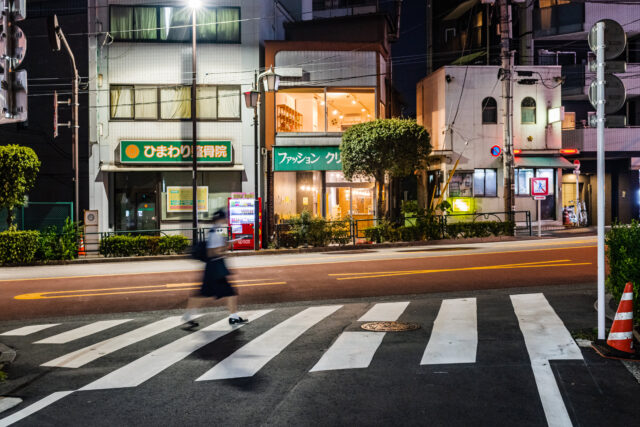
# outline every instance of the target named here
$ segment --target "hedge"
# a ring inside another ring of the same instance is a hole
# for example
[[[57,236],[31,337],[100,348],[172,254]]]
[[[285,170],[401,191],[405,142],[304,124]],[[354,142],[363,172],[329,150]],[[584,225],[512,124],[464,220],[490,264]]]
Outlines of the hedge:
[[[281,231],[278,232],[278,238],[277,245],[280,247],[297,247],[303,245],[308,245],[318,247],[326,246],[331,243],[335,243],[341,245],[347,244],[350,240],[351,232],[351,221],[347,219],[336,221],[328,221],[321,217],[313,217],[308,211],[304,211],[302,214],[292,217],[285,223],[279,225]],[[289,228],[284,230],[281,228]]]
[[[101,239],[98,252],[106,257],[127,257],[131,256],[160,255],[176,254],[183,253],[189,245],[189,240],[185,237],[181,235],[163,236],[143,236],[121,235],[115,235],[106,237]]]
[[[607,248],[606,252],[609,269],[609,274],[606,280],[606,288],[616,302],[620,300],[625,286],[627,282],[632,282],[634,286],[634,319],[638,324],[640,312],[640,223],[634,219],[630,224],[626,225],[620,224],[614,224],[606,235],[606,244]]]
[[[464,222],[451,223],[444,225],[440,216],[418,216],[409,219],[412,221],[404,221],[406,225],[398,226],[386,220],[382,220],[378,225],[363,230],[364,236],[370,241],[378,243],[385,242],[408,241],[435,240],[442,238],[464,238],[512,235],[514,228],[514,223],[509,221],[502,222],[498,221]]]
[[[39,245],[39,237],[40,233],[37,231],[6,231],[0,233],[0,262],[3,264],[28,264],[34,261]]]

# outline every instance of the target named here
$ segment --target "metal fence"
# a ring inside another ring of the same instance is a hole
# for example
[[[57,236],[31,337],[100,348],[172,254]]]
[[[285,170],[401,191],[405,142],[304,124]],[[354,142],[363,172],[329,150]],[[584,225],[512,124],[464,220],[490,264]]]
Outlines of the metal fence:
[[[43,231],[52,226],[54,226],[61,230],[67,218],[73,218],[73,202],[30,202],[25,206],[14,209],[14,223],[19,230],[36,230]],[[0,210],[0,231],[4,231],[8,228],[7,223],[7,210]]]

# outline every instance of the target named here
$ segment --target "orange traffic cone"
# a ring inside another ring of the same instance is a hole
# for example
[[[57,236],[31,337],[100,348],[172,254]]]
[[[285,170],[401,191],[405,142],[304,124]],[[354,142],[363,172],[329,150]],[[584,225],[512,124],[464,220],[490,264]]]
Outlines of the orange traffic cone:
[[[81,235],[80,238],[80,242],[78,250],[78,256],[86,256],[86,253],[84,244],[83,235]]]
[[[607,345],[620,351],[628,353],[634,353],[633,346],[633,286],[631,282],[628,282],[625,287],[607,341]]]

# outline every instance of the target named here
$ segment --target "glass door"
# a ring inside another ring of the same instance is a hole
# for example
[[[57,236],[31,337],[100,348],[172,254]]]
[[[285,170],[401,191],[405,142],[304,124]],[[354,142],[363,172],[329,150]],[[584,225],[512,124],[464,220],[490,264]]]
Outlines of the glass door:
[[[144,192],[140,192],[136,193],[136,230],[154,230],[158,228],[158,224],[156,210],[156,201],[155,192],[151,191]]]

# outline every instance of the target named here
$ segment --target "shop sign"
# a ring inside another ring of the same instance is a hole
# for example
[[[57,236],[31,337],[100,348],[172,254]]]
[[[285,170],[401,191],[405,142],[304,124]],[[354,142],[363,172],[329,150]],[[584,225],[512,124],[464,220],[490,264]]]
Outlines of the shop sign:
[[[463,213],[471,213],[475,211],[475,205],[473,197],[455,197],[451,199],[452,212]]]
[[[309,147],[284,147],[274,147],[274,171],[333,171],[342,170],[341,156],[339,147],[335,146]]]
[[[123,163],[188,163],[192,162],[192,145],[191,141],[120,141],[120,161]],[[197,155],[198,163],[232,163],[232,146],[231,141],[197,141]]]
[[[188,186],[172,186],[167,188],[167,212],[193,212],[193,206],[192,187]],[[208,212],[208,186],[197,187],[198,207],[198,212]]]

